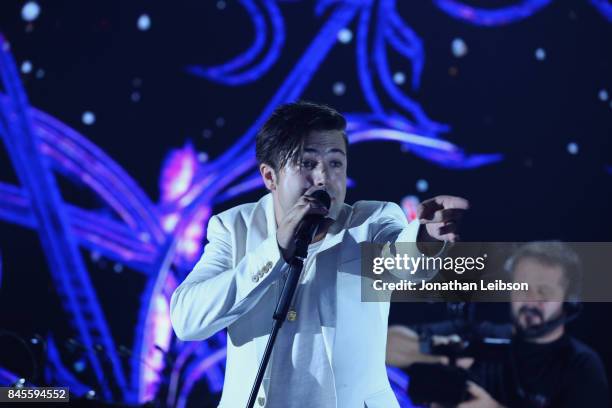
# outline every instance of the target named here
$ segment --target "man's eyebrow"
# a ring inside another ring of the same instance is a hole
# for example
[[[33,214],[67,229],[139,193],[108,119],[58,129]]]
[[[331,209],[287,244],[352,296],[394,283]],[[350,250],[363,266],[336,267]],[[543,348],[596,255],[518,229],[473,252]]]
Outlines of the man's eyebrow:
[[[332,148],[328,150],[327,150],[326,154],[333,153],[339,153],[345,156],[346,156],[346,154],[342,149],[336,148]],[[305,147],[303,151],[305,153],[319,153],[318,149]]]

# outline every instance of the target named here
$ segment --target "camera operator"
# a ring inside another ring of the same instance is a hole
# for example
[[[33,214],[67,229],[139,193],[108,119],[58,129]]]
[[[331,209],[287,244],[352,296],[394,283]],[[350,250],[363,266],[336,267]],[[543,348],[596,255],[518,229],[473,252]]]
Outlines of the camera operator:
[[[437,403],[436,397],[443,393],[445,385],[441,379],[445,369],[465,372],[463,402],[456,401],[459,408],[515,407],[609,407],[608,387],[604,367],[599,357],[591,348],[566,333],[566,323],[575,318],[580,311],[578,277],[580,273],[579,257],[566,245],[559,242],[534,242],[521,246],[507,262],[507,267],[515,282],[528,282],[530,290],[525,293],[513,293],[511,299],[512,325],[495,325],[490,323],[470,324],[466,322],[449,321],[425,325],[411,329],[401,326],[391,326],[388,331],[387,350],[387,363],[403,368],[420,366],[428,369],[418,371],[437,378],[436,389],[430,389],[431,396],[426,402]],[[455,364],[458,368],[445,366],[449,363],[449,356],[433,355],[425,346],[460,344],[463,338],[492,338],[509,338],[508,346],[494,358],[477,353],[456,359]],[[431,364],[437,364],[440,371],[426,371],[435,367]]]

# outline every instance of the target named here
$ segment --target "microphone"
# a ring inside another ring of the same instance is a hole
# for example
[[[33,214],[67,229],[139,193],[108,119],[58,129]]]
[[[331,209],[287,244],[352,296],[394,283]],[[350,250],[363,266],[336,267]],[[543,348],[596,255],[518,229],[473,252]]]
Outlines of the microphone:
[[[307,254],[307,249],[314,238],[324,218],[321,214],[309,214],[304,217],[299,226],[296,233],[295,248],[294,256],[305,258]],[[327,191],[321,189],[313,192],[311,196],[314,198],[328,210],[331,204],[331,198]]]

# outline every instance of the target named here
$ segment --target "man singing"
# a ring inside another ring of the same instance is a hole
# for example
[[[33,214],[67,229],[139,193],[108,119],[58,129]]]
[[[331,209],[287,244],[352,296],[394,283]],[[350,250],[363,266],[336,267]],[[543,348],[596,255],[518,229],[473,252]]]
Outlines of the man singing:
[[[202,340],[227,327],[227,360],[224,386],[220,408],[245,407],[272,327],[272,318],[295,247],[295,231],[307,214],[318,214],[325,218],[308,249],[308,255],[285,323],[281,328],[257,398],[257,405],[271,407],[347,407],[391,408],[399,407],[386,376],[385,352],[389,302],[361,302],[360,242],[387,243],[433,241],[454,241],[458,238],[457,221],[469,203],[458,197],[440,196],[424,201],[419,208],[419,222],[408,223],[399,205],[390,202],[359,201],[352,206],[345,204],[348,148],[345,117],[329,107],[306,102],[298,102],[279,106],[259,131],[256,142],[256,154],[262,179],[270,193],[256,202],[238,206],[214,216],[209,221],[207,233],[208,243],[200,260],[171,298],[171,319],[176,335],[183,340]],[[328,210],[311,195],[318,190],[325,190],[332,199]]]

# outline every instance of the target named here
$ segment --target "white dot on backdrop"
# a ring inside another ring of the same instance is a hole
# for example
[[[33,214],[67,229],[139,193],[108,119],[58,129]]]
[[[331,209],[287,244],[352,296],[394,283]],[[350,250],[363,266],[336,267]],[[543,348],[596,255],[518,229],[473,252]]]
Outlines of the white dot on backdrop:
[[[578,144],[574,142],[570,142],[569,144],[568,142],[567,149],[568,153],[574,155],[578,154],[579,150],[579,148]]]
[[[419,179],[416,184],[417,191],[421,192],[425,192],[427,191],[429,186],[427,181],[423,179]]]
[[[140,15],[137,21],[137,26],[139,30],[144,31],[148,30],[149,29],[151,25],[151,21],[150,17],[146,14],[141,14],[143,15]]]
[[[220,128],[224,126],[225,124],[225,119],[222,117],[218,117],[215,121],[216,126]]]
[[[24,20],[29,22],[33,21],[37,19],[40,13],[40,7],[37,2],[32,1],[28,1],[23,7],[21,11],[21,15],[23,19]]]
[[[342,82],[337,82],[333,84],[333,93],[336,95],[340,96],[344,94],[346,90],[345,84]]]
[[[131,93],[131,101],[135,103],[140,101],[141,97],[140,93],[135,91]]]
[[[537,48],[535,52],[535,56],[537,60],[541,61],[545,60],[546,56],[546,51],[542,48]]]
[[[205,152],[200,152],[197,157],[199,162],[204,162],[208,161],[209,155]]]
[[[86,365],[84,361],[82,360],[77,360],[73,365],[74,370],[79,373],[84,371],[86,367]]]
[[[43,69],[39,68],[36,72],[35,74],[36,78],[40,79],[44,77],[45,75],[45,71]]]
[[[217,8],[220,10],[222,10],[226,8],[226,2],[221,0],[216,3]]]
[[[31,72],[32,70],[32,64],[30,61],[26,60],[21,64],[21,69],[22,73],[27,74]]]
[[[116,263],[113,268],[114,272],[119,273],[121,273],[123,270],[123,265],[119,263]]]
[[[340,42],[344,44],[345,44],[349,43],[352,39],[353,35],[351,30],[346,28],[342,28],[338,33],[337,37]]]
[[[82,115],[82,122],[86,125],[91,125],[95,123],[95,115],[93,112],[89,111],[85,111]]]
[[[396,84],[401,85],[405,83],[405,74],[402,72],[396,72],[393,76],[393,80]]]
[[[452,40],[451,47],[452,53],[455,57],[459,58],[464,56],[468,53],[468,48],[466,44],[463,39],[460,38],[456,38]]]
[[[599,99],[604,102],[607,101],[609,96],[607,90],[603,89],[601,89],[598,94]]]

